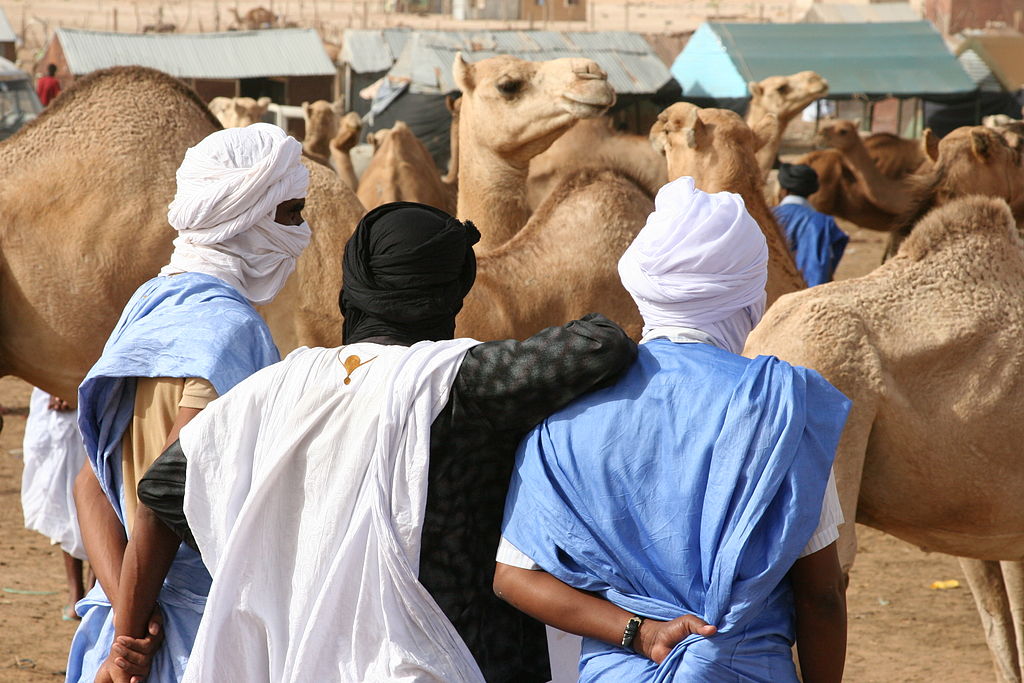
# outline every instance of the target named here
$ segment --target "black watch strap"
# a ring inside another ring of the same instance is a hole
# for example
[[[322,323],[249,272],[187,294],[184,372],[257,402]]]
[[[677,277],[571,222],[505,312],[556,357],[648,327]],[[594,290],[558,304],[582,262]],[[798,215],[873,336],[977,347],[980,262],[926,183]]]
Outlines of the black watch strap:
[[[633,615],[626,624],[621,643],[621,647],[634,651],[633,643],[645,618],[637,615]]]

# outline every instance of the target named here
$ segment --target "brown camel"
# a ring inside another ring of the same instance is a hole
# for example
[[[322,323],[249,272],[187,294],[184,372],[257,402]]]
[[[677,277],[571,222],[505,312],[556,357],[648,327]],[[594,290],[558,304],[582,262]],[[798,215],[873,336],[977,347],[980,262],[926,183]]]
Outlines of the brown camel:
[[[244,30],[256,30],[276,27],[278,23],[277,17],[269,10],[262,7],[258,7],[248,10],[244,16],[239,15],[237,7],[233,7],[229,9],[233,14],[238,28]]]
[[[933,209],[967,195],[981,195],[1000,198],[1007,202],[1020,228],[1024,229],[1024,169],[1019,139],[1011,132],[1012,142],[1008,142],[1006,133],[980,125],[957,128],[940,141],[936,141],[930,130],[926,128],[922,145],[931,162],[929,171],[910,177],[907,189],[910,208],[895,221],[886,257],[894,255],[899,245],[923,216]]]
[[[928,165],[928,160],[922,149],[920,140],[904,138],[890,133],[875,133],[863,138],[864,147],[880,173],[888,178],[898,180],[911,174],[925,171]]]
[[[568,174],[582,167],[594,167],[620,169],[641,181],[649,193],[656,194],[659,188],[667,182],[664,158],[652,149],[647,136],[625,134],[614,130],[612,120],[607,116],[578,121],[572,128],[553,143],[550,148],[533,159],[530,163],[527,188],[529,207],[536,208],[545,199],[555,185]]]
[[[1024,388],[1024,249],[1011,212],[1001,199],[973,196],[955,200],[924,217],[900,248],[897,256],[864,277],[826,284],[780,298],[749,337],[745,355],[770,354],[817,370],[854,402],[833,466],[846,522],[840,529],[840,556],[845,568],[851,567],[856,549],[854,521],[872,526],[928,550],[960,556],[971,583],[1002,681],[1021,681],[1018,644],[1024,610],[1024,510],[1018,500],[1024,485],[1024,423],[1018,417]]]
[[[339,126],[338,116],[332,104],[325,100],[319,100],[312,103],[303,102],[301,106],[303,114],[305,127],[305,135],[303,141],[303,151],[307,157],[330,168],[330,142],[338,132]]]
[[[839,150],[833,149],[812,151],[799,159],[798,163],[809,165],[817,172],[819,183],[819,190],[808,198],[815,209],[827,214],[845,219],[861,227],[882,231],[892,230],[898,215],[881,208],[871,201],[866,187],[861,177],[852,167]]]
[[[39,117],[0,146],[0,375],[13,374],[54,394],[73,400],[79,383],[96,358],[132,292],[167,263],[175,234],[166,221],[167,206],[175,193],[175,172],[187,148],[221,127],[196,95],[181,82],[159,72],[137,67],[123,67],[99,71],[82,78]],[[312,242],[298,262],[297,271],[273,303],[262,309],[281,351],[287,352],[298,344],[333,345],[339,342],[340,319],[335,300],[340,283],[340,250],[362,212],[354,195],[328,170],[309,163],[311,178],[306,214],[313,231]],[[73,146],[76,152],[70,156],[63,152]]]
[[[459,118],[459,156],[458,217],[475,221],[483,237],[477,251],[485,252],[507,242],[526,225],[531,213],[527,200],[526,184],[530,160],[545,150],[579,119],[599,116],[615,103],[615,96],[605,74],[594,61],[580,58],[567,58],[543,62],[530,62],[508,56],[492,57],[473,64],[466,63],[460,53],[454,58],[454,79],[462,94]]]
[[[347,112],[340,120],[337,133],[330,141],[330,155],[333,166],[341,179],[354,193],[358,187],[358,181],[350,154],[351,150],[358,142],[362,126],[362,119],[354,112]]]
[[[883,212],[895,216],[906,212],[910,206],[906,182],[885,175],[870,154],[864,140],[859,133],[859,123],[855,121],[841,120],[832,120],[825,123],[819,128],[817,141],[820,146],[833,148],[840,152],[846,164],[855,174],[867,200]],[[891,229],[891,226],[864,225],[874,229]],[[924,157],[919,150],[918,156]]]
[[[455,210],[455,197],[449,186],[443,183],[435,163],[428,150],[403,121],[399,121],[388,131],[374,131],[372,141],[377,148],[359,183],[358,197],[367,210],[393,201],[412,201],[424,203],[451,213]]]
[[[243,127],[260,121],[271,103],[271,97],[262,97],[257,100],[249,97],[228,98],[224,97],[215,97],[209,103],[208,107],[223,127]]]
[[[774,165],[781,143],[782,136],[788,124],[811,103],[826,96],[828,92],[828,81],[814,71],[805,71],[787,76],[773,76],[758,82],[749,82],[748,87],[751,99],[745,119],[750,128],[764,125],[761,120],[768,114],[774,114],[777,124],[770,128],[764,128],[769,134],[765,144],[757,153],[756,158],[764,176]]]
[[[459,149],[458,145],[459,125],[459,115],[461,107],[461,97],[446,96],[446,106],[451,115],[452,119],[450,126],[450,155],[448,172],[442,178],[442,182],[451,187],[453,193],[457,198],[458,175],[458,159]]]
[[[767,242],[769,253],[767,302],[770,306],[779,296],[805,288],[806,284],[797,267],[780,228],[764,198],[764,179],[754,155],[770,135],[762,130],[753,130],[734,112],[721,109],[703,109],[689,103],[675,103],[661,113],[649,134],[653,147],[663,152],[667,160],[667,174],[670,181],[686,175],[693,177],[699,189],[708,192],[728,191],[741,195],[747,210],[760,226]],[[760,120],[762,128],[774,128],[773,115],[769,114]]]

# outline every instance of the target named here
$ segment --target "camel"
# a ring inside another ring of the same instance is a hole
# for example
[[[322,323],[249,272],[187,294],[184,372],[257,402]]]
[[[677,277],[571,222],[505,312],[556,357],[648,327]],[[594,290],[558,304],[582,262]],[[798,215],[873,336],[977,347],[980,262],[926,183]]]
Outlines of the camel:
[[[748,125],[752,128],[763,125],[762,120],[768,114],[774,114],[776,126],[766,129],[769,133],[766,143],[757,153],[756,158],[764,176],[773,167],[781,144],[782,135],[791,121],[813,102],[828,95],[828,82],[814,71],[804,71],[788,76],[772,76],[757,82],[751,81],[748,85],[751,98],[745,119]]]
[[[572,128],[553,143],[550,148],[533,159],[530,163],[528,179],[528,203],[531,208],[536,208],[565,175],[582,166],[621,169],[639,179],[653,196],[666,181],[664,158],[652,149],[647,136],[625,134],[614,130],[612,120],[607,116],[578,121]]]
[[[239,13],[237,7],[233,7],[229,9],[233,14],[238,28],[245,30],[256,30],[276,27],[278,23],[277,17],[269,10],[262,7],[258,7],[251,9],[242,17]]]
[[[305,133],[303,141],[303,151],[306,156],[327,167],[331,167],[331,157],[330,142],[337,135],[339,128],[338,116],[332,104],[325,100],[319,100],[312,103],[303,102],[301,106],[303,112]]]
[[[918,223],[895,257],[864,277],[826,284],[780,298],[749,337],[744,355],[770,354],[817,370],[854,402],[833,465],[846,523],[840,529],[839,551],[844,568],[852,566],[856,549],[854,521],[879,529],[927,550],[959,556],[970,580],[1001,681],[1021,681],[1020,648],[1024,608],[1024,509],[1018,503],[1024,485],[1021,445],[1024,441],[1024,425],[1018,416],[1024,382],[1024,248],[1010,210],[1002,199],[971,196],[956,199],[932,212]]]
[[[830,147],[839,151],[847,165],[855,174],[867,200],[883,212],[895,216],[906,212],[910,207],[910,200],[907,193],[907,184],[884,174],[870,154],[866,142],[859,134],[859,123],[855,121],[841,120],[832,120],[821,126],[818,132],[818,142],[820,146]],[[877,224],[861,226],[884,230],[892,229],[890,225],[881,225]],[[923,154],[919,151],[918,156],[923,158]]]
[[[257,100],[249,97],[238,97],[234,98],[216,97],[209,102],[209,108],[223,127],[243,127],[260,121],[271,103],[271,97],[262,97]]]
[[[773,114],[768,114],[760,120],[761,128],[752,131],[735,112],[721,109],[703,109],[689,103],[675,103],[660,114],[650,133],[652,147],[665,155],[667,162],[667,176],[670,181],[685,175],[693,177],[699,189],[708,192],[728,191],[741,195],[747,210],[757,222],[765,236],[769,252],[767,302],[769,306],[780,296],[807,287],[785,240],[783,232],[764,199],[764,179],[755,157],[755,151],[767,143],[772,133],[763,129],[774,129]]]
[[[526,182],[531,159],[543,152],[578,120],[602,115],[616,100],[605,74],[594,61],[581,58],[566,58],[544,62],[530,62],[507,56],[492,57],[473,64],[465,63],[460,52],[456,56],[453,69],[455,80],[462,94],[458,128],[458,217],[475,221],[482,235],[477,251],[485,252],[507,242],[528,223],[531,213],[527,198]]]
[[[451,187],[457,198],[458,176],[458,159],[459,149],[458,145],[459,125],[459,116],[461,108],[461,97],[446,96],[446,106],[452,118],[450,126],[450,152],[449,167],[447,172],[442,178],[442,182]]]
[[[894,255],[899,245],[923,216],[933,209],[961,197],[974,194],[1000,198],[1007,202],[1020,228],[1024,230],[1024,168],[1021,164],[1022,154],[1019,136],[984,126],[965,126],[953,131],[940,141],[936,140],[930,129],[926,129],[922,139],[922,146],[931,163],[929,170],[910,178],[906,191],[909,198],[910,208],[895,221],[886,256]]]
[[[187,149],[221,126],[194,92],[179,81],[157,71],[138,67],[121,67],[94,72],[81,79],[47,110],[0,146],[0,375],[13,374],[48,392],[73,401],[85,373],[100,354],[104,342],[133,291],[168,262],[175,233],[166,222],[167,207],[175,193],[175,172]],[[306,215],[313,234],[311,243],[298,261],[297,269],[275,301],[261,309],[283,353],[301,344],[334,345],[339,342],[341,316],[335,303],[340,283],[340,252],[362,211],[354,195],[328,170],[308,162],[311,176]],[[74,143],[76,154],[69,156],[61,152]]]
[[[899,180],[911,174],[921,172],[927,169],[928,160],[922,149],[920,140],[904,138],[894,134],[881,132],[869,135],[863,138],[864,147],[880,173],[890,179]],[[855,125],[859,127],[859,123],[855,121]]]
[[[362,126],[362,119],[354,112],[347,112],[340,120],[337,133],[330,141],[330,155],[332,164],[342,181],[354,192],[358,189],[358,181],[350,154],[351,150],[358,142]]]
[[[357,195],[368,211],[385,203],[397,201],[412,201],[424,203],[451,213],[455,211],[455,195],[442,181],[437,168],[428,150],[403,121],[398,121],[389,131],[375,131],[368,140],[377,148],[359,183]]]
[[[814,150],[801,157],[797,163],[809,165],[817,172],[820,189],[808,198],[815,209],[827,214],[845,219],[861,227],[881,231],[891,231],[898,217],[895,213],[884,210],[872,202],[861,176],[853,169],[840,151],[836,149]]]

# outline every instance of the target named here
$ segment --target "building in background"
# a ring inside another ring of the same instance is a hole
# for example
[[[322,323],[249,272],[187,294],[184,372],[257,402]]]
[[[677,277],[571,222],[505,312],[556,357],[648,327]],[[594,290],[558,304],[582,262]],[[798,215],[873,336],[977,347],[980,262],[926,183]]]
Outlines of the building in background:
[[[0,58],[13,62],[17,59],[16,55],[17,37],[2,8],[0,8]]]
[[[951,36],[967,29],[983,29],[996,22],[1019,31],[1024,31],[1024,1],[1020,0],[924,0],[924,16],[935,24],[944,35]]]
[[[809,23],[876,23],[909,22],[921,21],[921,14],[917,11],[907,2],[872,2],[870,3],[815,3],[809,9],[801,21]]]

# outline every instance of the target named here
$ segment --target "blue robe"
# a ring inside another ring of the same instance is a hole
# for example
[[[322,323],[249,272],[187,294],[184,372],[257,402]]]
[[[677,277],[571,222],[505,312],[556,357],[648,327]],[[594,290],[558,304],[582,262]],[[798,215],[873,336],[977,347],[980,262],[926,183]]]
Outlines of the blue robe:
[[[831,281],[848,242],[849,238],[838,226],[833,218],[817,211],[808,205],[802,203],[785,203],[773,208],[773,212],[784,229],[790,248],[794,255],[796,264],[803,274],[809,287]]]
[[[222,395],[252,373],[280,359],[265,322],[241,294],[221,280],[205,274],[187,273],[170,277],[157,277],[143,284],[128,303],[103,352],[79,389],[79,425],[95,475],[123,525],[124,519],[121,447],[123,436],[133,417],[136,377],[204,378]],[[149,682],[158,683],[181,680],[212,581],[198,554],[182,544],[157,599],[164,615],[165,641],[153,661]],[[66,680],[92,683],[99,667],[108,656],[115,632],[109,600],[98,583],[76,607],[82,620],[71,645]]]
[[[850,403],[813,370],[794,367],[770,356],[749,360],[706,344],[681,344],[657,340],[641,345],[637,361],[615,385],[583,397],[537,426],[520,446],[506,506],[503,535],[547,572],[575,588],[598,593],[626,610],[660,621],[694,613],[720,629],[710,638],[691,636],[679,644],[660,666],[626,649],[584,638],[580,665],[581,681],[732,681],[797,682],[790,649],[794,636],[793,603],[786,575],[817,527],[830,468]]]

